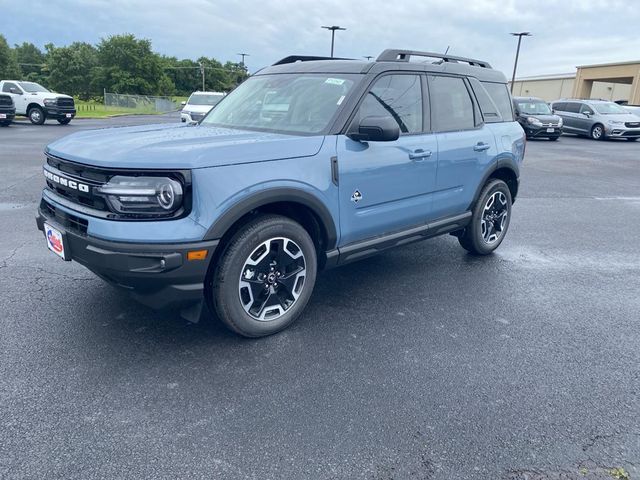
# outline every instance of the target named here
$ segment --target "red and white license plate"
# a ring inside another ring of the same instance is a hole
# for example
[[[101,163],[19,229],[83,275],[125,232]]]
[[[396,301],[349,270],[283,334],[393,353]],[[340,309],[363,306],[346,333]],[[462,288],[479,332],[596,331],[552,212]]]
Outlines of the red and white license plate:
[[[62,232],[52,226],[45,223],[44,225],[45,235],[47,243],[48,248],[57,255],[66,261],[67,259],[65,247],[64,236]]]

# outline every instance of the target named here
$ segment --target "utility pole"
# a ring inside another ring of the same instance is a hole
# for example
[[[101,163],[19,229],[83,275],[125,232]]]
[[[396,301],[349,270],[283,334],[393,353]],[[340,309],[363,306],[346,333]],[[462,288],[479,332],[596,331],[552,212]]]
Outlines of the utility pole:
[[[245,57],[250,55],[246,53],[237,53],[237,55],[241,56],[241,61],[240,63],[242,67],[245,67]]]
[[[512,78],[510,89],[512,94],[513,94],[515,80],[517,67],[518,63],[520,49],[521,45],[522,37],[527,36],[531,36],[531,32],[519,32],[515,33],[511,33],[512,36],[518,36],[518,41],[516,54]]]
[[[199,62],[200,70],[202,78],[202,91],[206,91],[205,84],[205,68],[202,62]]]
[[[326,29],[331,31],[331,58],[335,57],[334,56],[334,45],[335,31],[338,30],[346,30],[346,28],[343,28],[339,26],[323,26],[320,28]]]
[[[363,56],[363,58],[364,58],[368,61],[370,61],[371,58],[373,58],[373,56]]]

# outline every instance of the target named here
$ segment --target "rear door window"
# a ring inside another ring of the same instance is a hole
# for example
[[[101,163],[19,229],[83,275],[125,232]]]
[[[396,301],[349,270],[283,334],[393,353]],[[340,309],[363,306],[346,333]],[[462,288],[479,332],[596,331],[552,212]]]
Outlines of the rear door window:
[[[566,105],[568,105],[564,102],[558,102],[553,104],[553,109],[557,111],[566,111]]]
[[[474,114],[474,105],[468,89],[463,79],[459,77],[439,76],[429,76],[429,88],[432,123],[434,127],[434,131],[450,131],[474,129],[476,125]]]
[[[564,111],[571,113],[579,113],[581,105],[580,103],[570,102],[568,102],[565,107]]]

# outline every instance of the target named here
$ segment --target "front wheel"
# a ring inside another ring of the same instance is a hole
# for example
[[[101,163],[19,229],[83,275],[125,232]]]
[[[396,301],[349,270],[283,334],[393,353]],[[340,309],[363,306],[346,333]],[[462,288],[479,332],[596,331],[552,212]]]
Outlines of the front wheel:
[[[304,310],[314,287],[317,269],[317,257],[314,243],[305,229],[293,220],[279,215],[266,215],[253,220],[240,230],[230,242],[215,269],[210,293],[216,313],[226,326],[236,333],[248,337],[260,337],[275,333],[289,326]]]
[[[28,117],[32,124],[39,125],[44,124],[45,120],[45,115],[43,109],[37,106],[29,109],[28,113]]]
[[[4,127],[8,127],[11,123],[11,121],[9,120],[2,120],[4,121],[0,121],[0,126]]]
[[[601,124],[597,124],[592,127],[591,132],[591,138],[594,140],[604,140],[605,138],[605,133],[604,128]]]
[[[507,232],[510,221],[512,202],[510,190],[503,180],[493,179],[485,185],[473,209],[472,218],[469,224],[458,238],[460,245],[472,254],[485,255],[492,253],[502,242]]]

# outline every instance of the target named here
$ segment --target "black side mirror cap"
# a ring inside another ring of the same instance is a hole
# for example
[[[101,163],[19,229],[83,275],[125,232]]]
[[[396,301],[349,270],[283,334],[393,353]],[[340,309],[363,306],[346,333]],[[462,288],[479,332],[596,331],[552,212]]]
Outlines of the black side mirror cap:
[[[357,131],[346,135],[354,141],[366,142],[371,141],[394,141],[399,138],[400,132],[398,124],[392,116],[369,116],[360,120]]]

